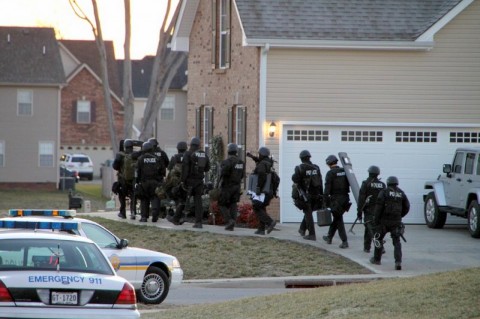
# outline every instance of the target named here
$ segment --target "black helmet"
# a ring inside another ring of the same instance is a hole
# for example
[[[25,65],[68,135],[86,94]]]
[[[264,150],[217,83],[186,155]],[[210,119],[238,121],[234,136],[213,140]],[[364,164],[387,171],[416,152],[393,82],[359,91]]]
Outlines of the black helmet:
[[[124,142],[124,147],[125,149],[129,148],[133,148],[134,144],[132,140],[130,139],[126,139]]]
[[[238,150],[238,148],[237,144],[233,143],[229,143],[227,147],[227,153],[230,154],[237,154]]]
[[[271,156],[270,155],[270,150],[266,147],[260,147],[258,151],[259,155],[265,157]]]
[[[306,158],[310,158],[311,156],[310,152],[307,150],[302,150],[299,155],[300,159]]]
[[[329,155],[326,159],[326,164],[328,165],[332,165],[337,163],[338,162],[338,158],[334,155]]]
[[[380,168],[377,166],[373,165],[368,168],[368,173],[370,174],[379,175],[380,173]]]
[[[149,137],[148,142],[151,143],[154,148],[156,148],[158,146],[158,142],[156,138],[150,138]]]
[[[186,142],[185,141],[181,141],[177,143],[177,150],[180,151],[186,151],[188,147]]]
[[[394,176],[389,176],[386,181],[386,184],[389,185],[398,185],[399,183],[398,178]]]
[[[193,137],[190,142],[190,146],[200,146],[200,139],[197,137]]]
[[[152,143],[148,142],[144,142],[142,146],[142,151],[145,152],[149,152],[153,151],[154,148]]]

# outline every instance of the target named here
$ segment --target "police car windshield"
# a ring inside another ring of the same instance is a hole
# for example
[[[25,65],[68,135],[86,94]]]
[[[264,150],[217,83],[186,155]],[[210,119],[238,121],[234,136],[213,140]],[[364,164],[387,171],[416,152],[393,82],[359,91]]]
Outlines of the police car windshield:
[[[0,272],[5,271],[30,271],[34,270],[51,271],[61,271],[95,273],[109,275],[114,275],[107,260],[97,246],[91,243],[76,241],[68,241],[55,239],[22,239],[21,241],[17,239],[2,239],[0,242]]]

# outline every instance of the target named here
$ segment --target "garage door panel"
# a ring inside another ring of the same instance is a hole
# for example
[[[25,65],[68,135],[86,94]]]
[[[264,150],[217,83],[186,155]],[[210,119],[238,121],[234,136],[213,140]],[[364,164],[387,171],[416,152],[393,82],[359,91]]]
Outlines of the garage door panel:
[[[281,197],[281,222],[300,222],[303,215],[293,204],[291,198],[291,177],[295,166],[300,163],[299,154],[303,149],[308,149],[312,155],[312,162],[319,165],[323,178],[328,170],[324,159],[331,154],[338,155],[339,152],[346,152],[351,160],[356,177],[359,184],[368,177],[367,169],[372,165],[378,165],[381,170],[381,179],[385,182],[386,178],[391,175],[397,176],[400,181],[400,186],[406,193],[411,203],[411,210],[404,220],[408,223],[419,223],[424,224],[423,211],[423,205],[424,183],[429,180],[434,180],[441,172],[443,164],[451,162],[453,154],[456,148],[464,146],[472,146],[472,144],[451,143],[451,132],[458,129],[452,128],[425,128],[381,127],[363,127],[353,128],[345,126],[304,126],[284,125],[282,129],[282,142],[280,147]],[[288,140],[286,131],[304,132],[321,131],[323,138],[328,135],[328,140],[316,141]],[[353,222],[356,217],[356,205],[353,194],[351,194],[352,207],[345,217],[346,222]],[[458,219],[448,218],[447,222],[458,223]],[[345,141],[348,139],[359,139],[356,141]],[[458,130],[467,130],[463,128]]]

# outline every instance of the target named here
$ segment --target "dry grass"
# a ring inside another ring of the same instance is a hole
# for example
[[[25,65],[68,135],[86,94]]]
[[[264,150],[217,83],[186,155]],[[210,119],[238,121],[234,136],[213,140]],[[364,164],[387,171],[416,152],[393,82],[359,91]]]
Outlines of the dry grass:
[[[416,318],[439,319],[480,318],[480,304],[478,300],[480,289],[480,268],[466,270],[449,272],[412,278],[382,280],[368,283],[334,287],[310,289],[303,291],[263,297],[250,298],[211,305],[195,306],[166,310],[156,313],[142,314],[142,318],[148,319],[193,318],[199,319],[232,318],[240,319],[245,318],[265,319],[294,318],[299,319],[334,318],[379,319],[387,318],[391,319]]]

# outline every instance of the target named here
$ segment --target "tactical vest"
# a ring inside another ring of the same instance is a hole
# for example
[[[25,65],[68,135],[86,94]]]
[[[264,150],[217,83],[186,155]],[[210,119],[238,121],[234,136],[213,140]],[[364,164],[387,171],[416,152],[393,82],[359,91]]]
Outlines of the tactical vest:
[[[139,165],[140,165],[142,169],[142,174],[141,179],[144,180],[157,180],[161,179],[159,172],[162,169],[163,165],[163,161],[156,156],[152,154],[145,154],[139,158],[138,166]]]
[[[367,207],[375,207],[375,204],[379,195],[380,191],[386,188],[386,185],[377,178],[372,178],[367,180],[366,191],[366,198],[370,197],[369,202],[366,206]]]
[[[126,182],[132,182],[135,176],[135,162],[132,157],[132,154],[125,154],[123,158],[122,169],[122,175]]]
[[[400,190],[396,188],[388,187],[383,191],[384,199],[384,207],[383,220],[388,223],[400,223],[402,218],[402,213],[404,193]]]
[[[190,165],[192,175],[203,178],[207,164],[208,160],[207,156],[205,152],[200,150],[199,150],[192,152],[191,157],[191,167]]]
[[[234,156],[230,156],[226,161],[228,161],[229,169],[230,173],[229,176],[225,177],[223,182],[225,185],[240,184],[244,175],[244,162],[238,158]]]
[[[345,195],[349,193],[349,183],[344,169],[339,167],[333,167],[329,173],[334,175],[332,186],[331,184],[331,194],[329,195]]]

